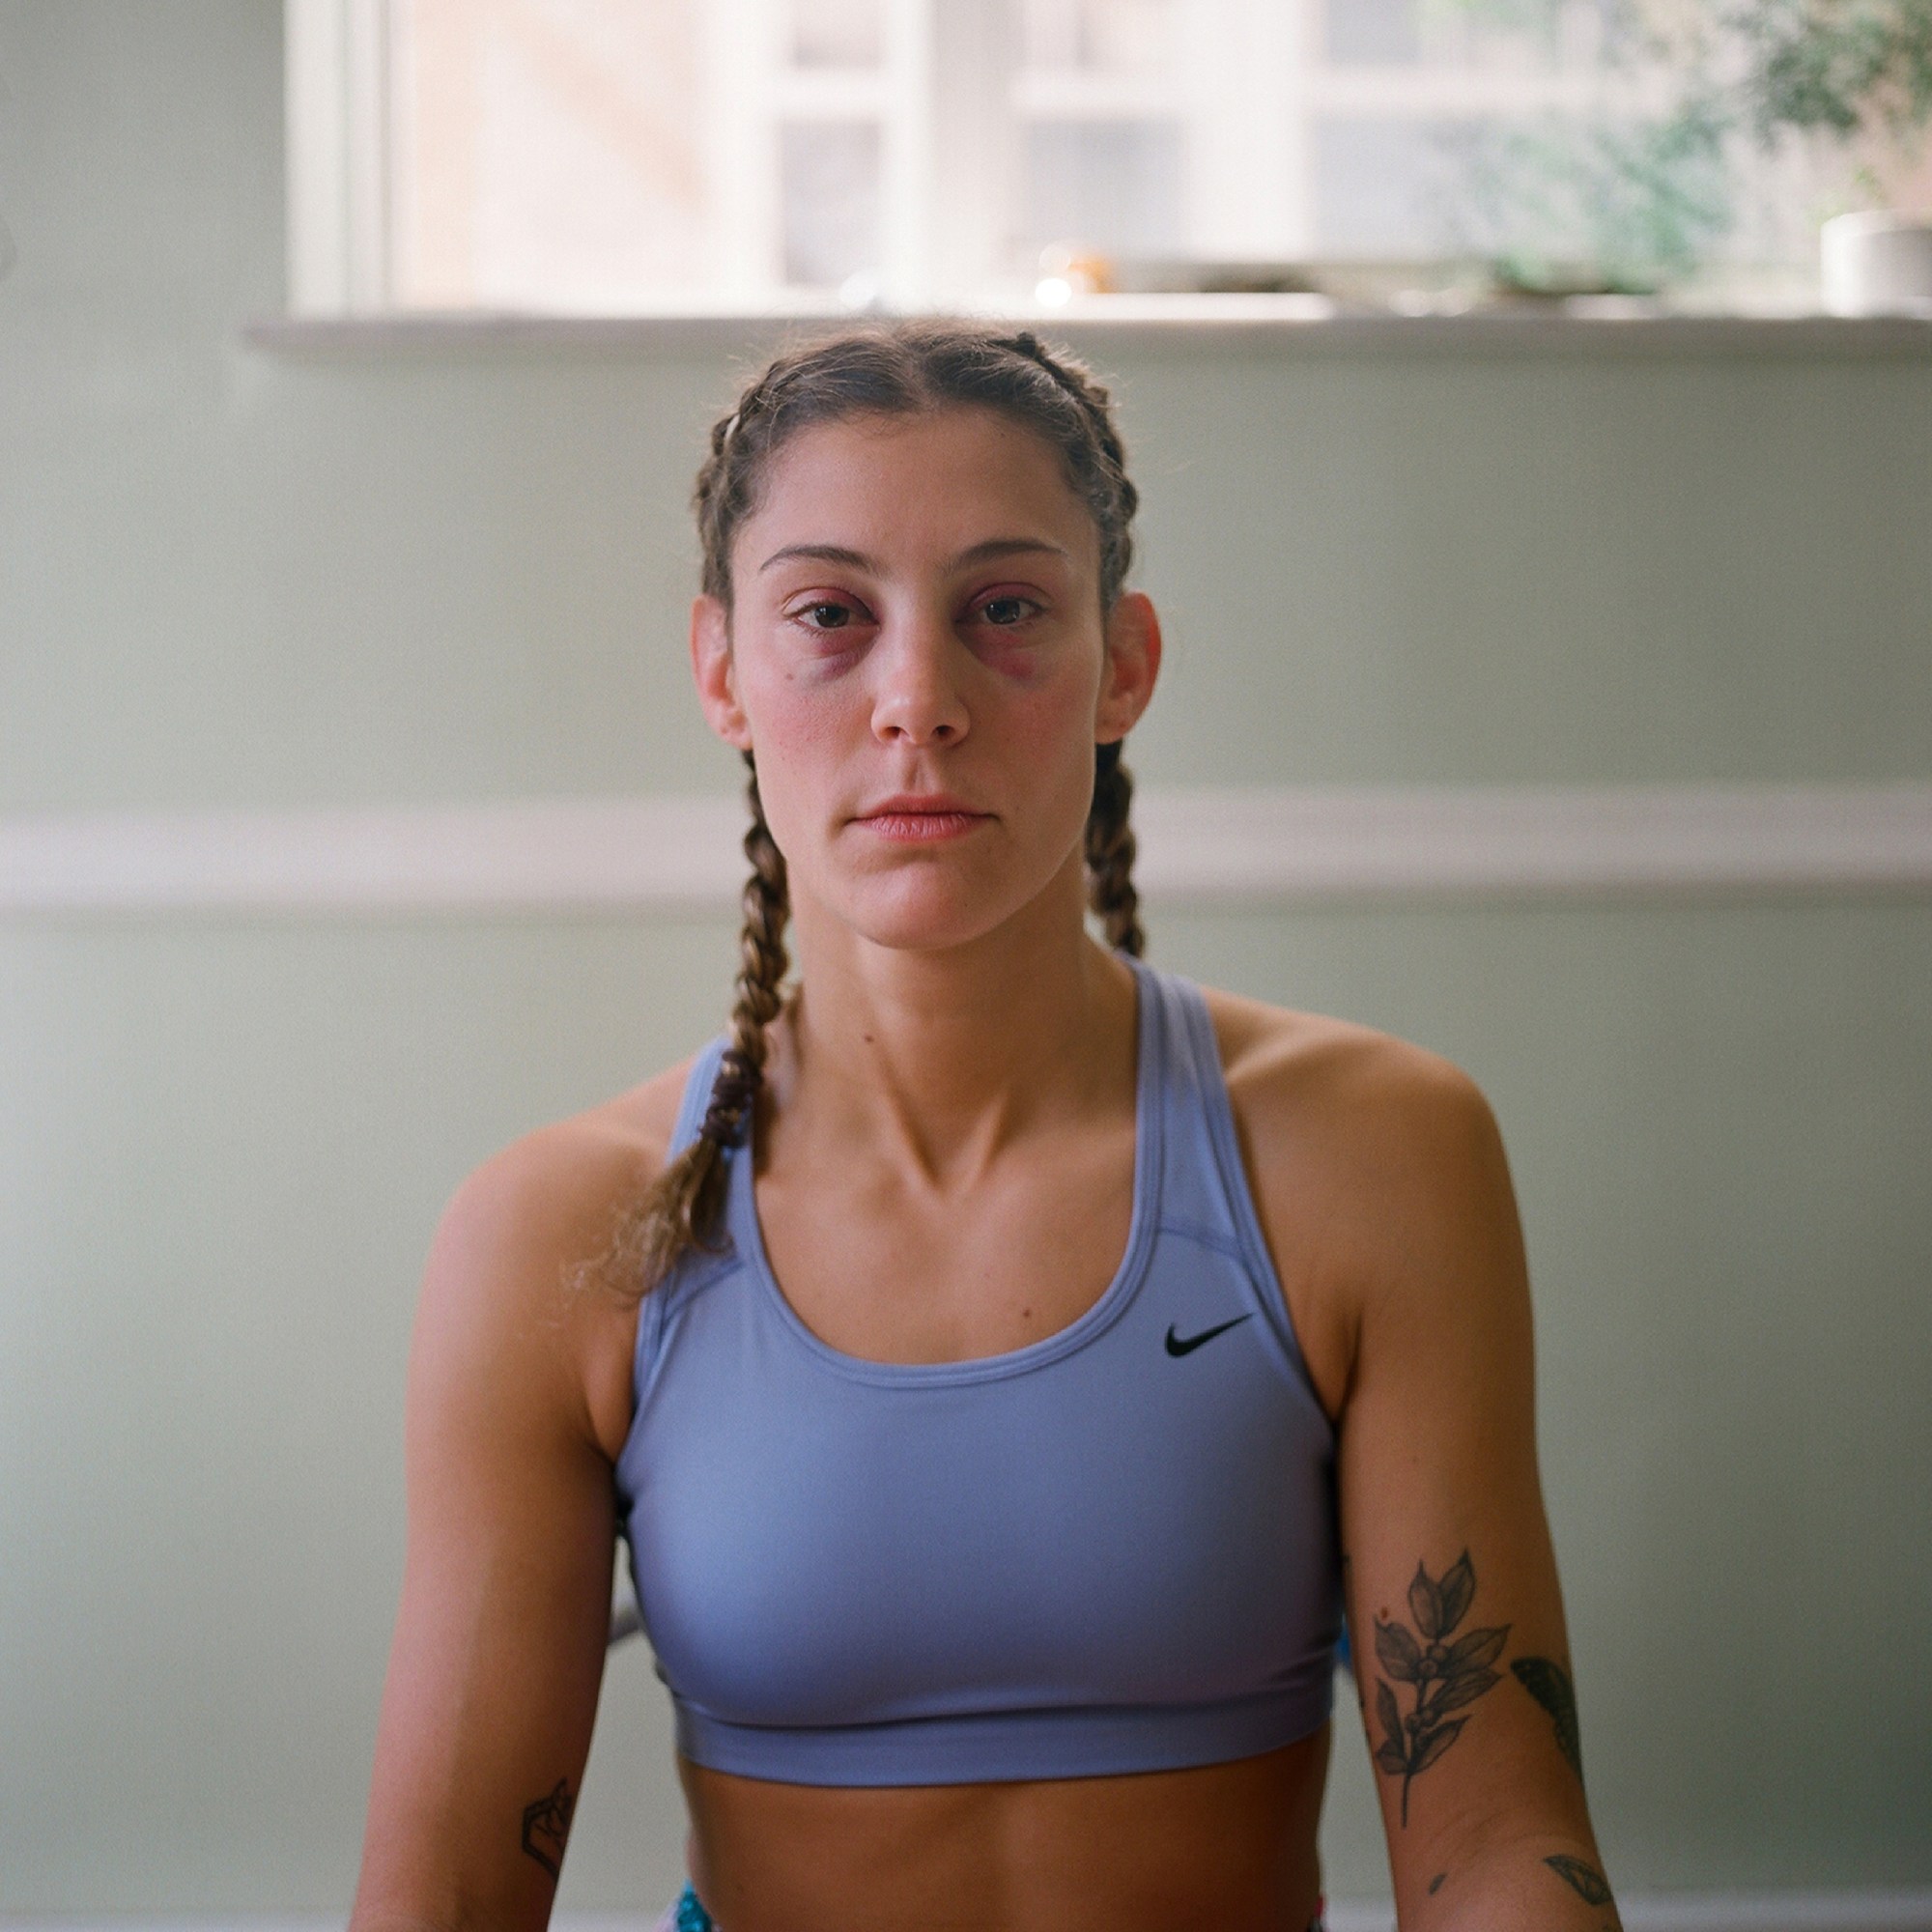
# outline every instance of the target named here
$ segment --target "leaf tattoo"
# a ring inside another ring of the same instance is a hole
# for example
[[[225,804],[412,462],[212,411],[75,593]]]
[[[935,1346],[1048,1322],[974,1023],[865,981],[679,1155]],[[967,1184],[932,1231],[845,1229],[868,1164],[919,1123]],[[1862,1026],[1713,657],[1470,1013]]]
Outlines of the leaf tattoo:
[[[1589,1905],[1599,1907],[1608,1904],[1611,1898],[1610,1889],[1603,1875],[1585,1861],[1568,1855],[1548,1856],[1543,1861]]]
[[[1388,1680],[1414,1686],[1415,1703],[1407,1715],[1401,1712],[1392,1682],[1377,1679],[1377,1715],[1387,1736],[1375,1752],[1376,1763],[1386,1775],[1402,1776],[1401,1820],[1406,1826],[1410,1784],[1415,1776],[1438,1760],[1460,1734],[1467,1719],[1447,1716],[1468,1706],[1502,1680],[1492,1667],[1506,1643],[1510,1626],[1474,1630],[1452,1643],[1448,1641],[1468,1611],[1476,1588],[1474,1573],[1467,1550],[1438,1578],[1432,1578],[1420,1561],[1406,1595],[1415,1634],[1399,1621],[1376,1619],[1373,1635],[1378,1660]]]
[[[1511,1668],[1520,1685],[1553,1719],[1558,1746],[1580,1780],[1582,1776],[1578,1716],[1570,1673],[1552,1660],[1541,1658],[1521,1658],[1512,1662]]]
[[[566,1779],[560,1779],[550,1793],[525,1807],[522,1818],[522,1850],[555,1878],[559,1878],[575,1800]]]

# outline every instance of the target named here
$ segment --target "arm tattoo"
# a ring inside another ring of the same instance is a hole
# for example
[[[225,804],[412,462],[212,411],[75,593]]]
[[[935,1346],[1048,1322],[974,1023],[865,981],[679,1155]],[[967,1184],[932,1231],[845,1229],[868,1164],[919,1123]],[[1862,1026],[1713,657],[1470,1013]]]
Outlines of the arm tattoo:
[[[1467,1720],[1446,1715],[1471,1704],[1501,1680],[1492,1667],[1504,1647],[1510,1626],[1473,1630],[1452,1644],[1447,1642],[1468,1610],[1475,1589],[1474,1573],[1467,1550],[1438,1578],[1431,1578],[1420,1562],[1406,1596],[1419,1637],[1399,1621],[1377,1618],[1374,1631],[1377,1659],[1389,1679],[1414,1686],[1415,1704],[1403,1716],[1390,1681],[1377,1680],[1377,1713],[1387,1735],[1374,1755],[1383,1773],[1402,1777],[1401,1819],[1406,1828],[1411,1780],[1443,1756]]]
[[[1554,1661],[1542,1658],[1521,1658],[1512,1662],[1511,1668],[1520,1685],[1552,1719],[1559,1747],[1580,1780],[1582,1776],[1578,1718],[1572,1681],[1568,1672]]]
[[[522,1850],[547,1870],[554,1881],[559,1875],[575,1801],[567,1780],[560,1778],[550,1793],[526,1806],[522,1815]]]
[[[1611,1898],[1610,1889],[1604,1876],[1587,1862],[1573,1857],[1560,1854],[1545,1858],[1544,1862],[1551,1869],[1588,1905],[1599,1907],[1608,1904]]]

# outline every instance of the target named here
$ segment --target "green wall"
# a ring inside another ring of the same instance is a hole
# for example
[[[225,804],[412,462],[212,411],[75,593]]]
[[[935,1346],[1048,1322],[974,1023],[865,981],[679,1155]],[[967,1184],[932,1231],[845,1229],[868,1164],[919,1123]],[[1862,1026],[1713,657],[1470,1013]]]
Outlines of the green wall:
[[[399,1386],[413,1281],[440,1200],[493,1146],[686,1051],[721,1015],[732,936],[719,921],[247,920],[185,916],[0,923],[0,1911],[325,1912],[346,1904],[400,1551]],[[1513,1151],[1537,1283],[1546,1482],[1570,1600],[1595,1803],[1611,1872],[1628,1888],[1932,1883],[1932,908],[1922,899],[1152,914],[1162,962],[1267,997],[1366,1018],[1456,1056],[1490,1091]],[[426,803],[723,786],[732,776],[687,697],[680,641],[693,567],[683,503],[702,430],[750,344],[290,355],[249,348],[239,327],[281,302],[281,9],[270,0],[12,0],[0,10],[0,206],[20,256],[0,293],[0,811]],[[1171,670],[1135,762],[1156,783],[1863,781],[1932,778],[1932,354],[1778,353],[1744,333],[1682,351],[1147,343],[1109,350],[1147,501],[1143,580],[1171,617]],[[637,1644],[614,1660],[563,1902],[641,1908],[674,1884],[681,1833],[662,1695]],[[1344,1736],[1326,1833],[1335,1892],[1382,1889],[1362,1746]]]

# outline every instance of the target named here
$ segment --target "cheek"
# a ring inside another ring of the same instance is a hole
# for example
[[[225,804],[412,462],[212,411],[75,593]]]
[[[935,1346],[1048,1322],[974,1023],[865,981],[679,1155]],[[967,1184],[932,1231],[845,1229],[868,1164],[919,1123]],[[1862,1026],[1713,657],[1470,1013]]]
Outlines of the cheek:
[[[781,851],[794,862],[804,859],[810,830],[820,824],[827,796],[836,790],[851,737],[850,699],[838,696],[826,679],[809,670],[795,676],[765,669],[762,674],[741,680],[740,697],[750,724],[761,799],[768,824]]]
[[[999,725],[1002,736],[1022,750],[1042,770],[1091,759],[1097,688],[1085,666],[1045,667],[1035,661],[1022,661],[1000,679]]]

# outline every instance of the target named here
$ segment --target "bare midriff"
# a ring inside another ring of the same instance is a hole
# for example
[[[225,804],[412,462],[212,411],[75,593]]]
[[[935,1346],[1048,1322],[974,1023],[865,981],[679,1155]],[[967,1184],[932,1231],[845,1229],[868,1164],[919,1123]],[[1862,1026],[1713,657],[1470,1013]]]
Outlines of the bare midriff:
[[[1205,1767],[1124,1776],[951,1786],[832,1788],[750,1779],[679,1762],[693,1827],[689,1851],[694,1886],[724,1932],[1175,1932],[1204,1926],[1218,1932],[1306,1932],[1319,1905],[1318,1826],[1329,1748],[1328,1728],[1267,1754]]]

